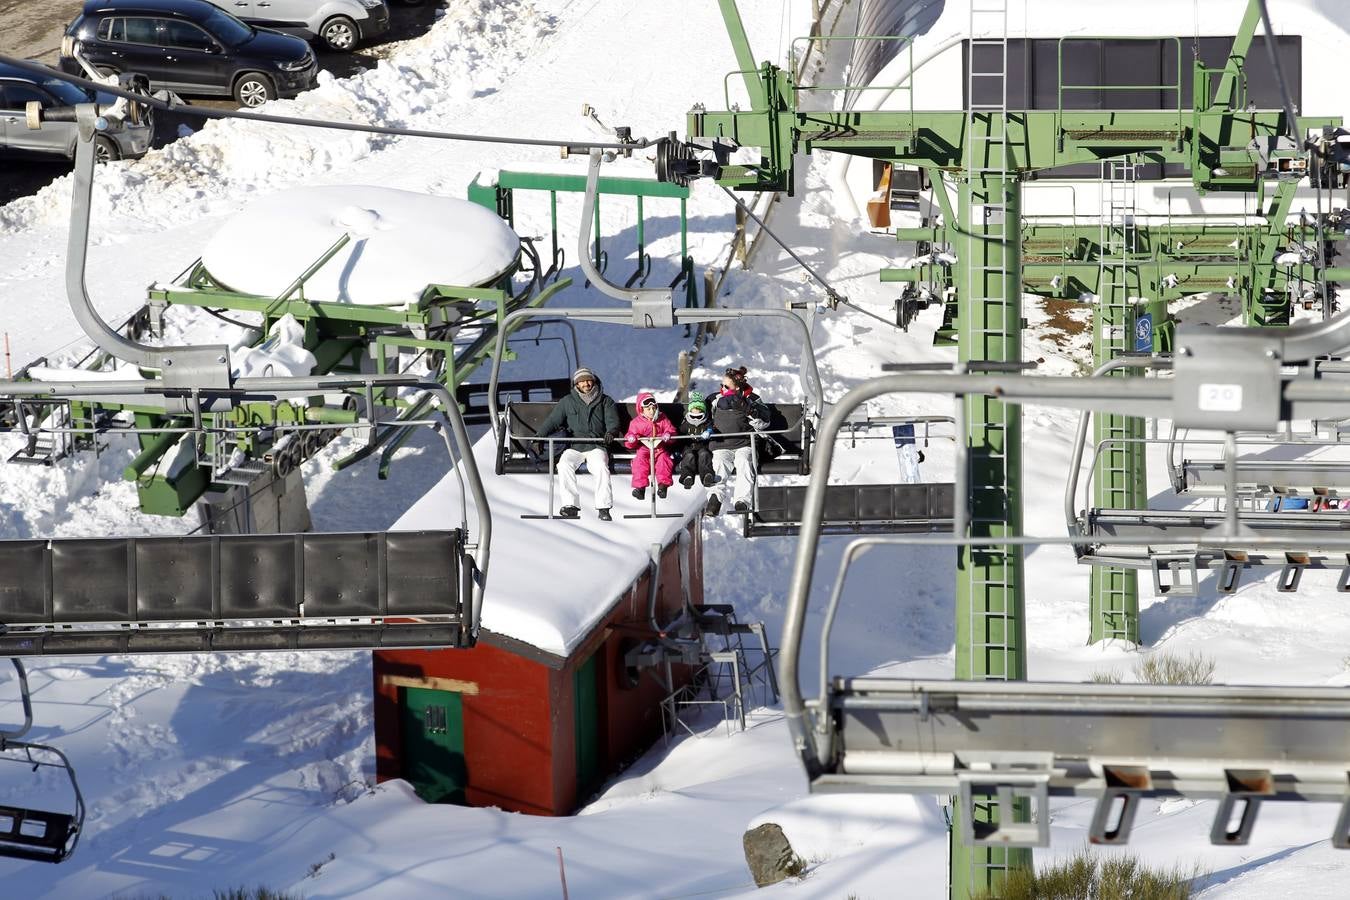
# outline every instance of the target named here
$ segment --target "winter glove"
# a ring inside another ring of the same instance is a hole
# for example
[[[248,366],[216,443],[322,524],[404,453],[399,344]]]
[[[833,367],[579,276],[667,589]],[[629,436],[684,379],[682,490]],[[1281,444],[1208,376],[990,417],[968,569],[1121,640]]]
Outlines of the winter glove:
[[[604,433],[603,438],[604,446],[608,449],[616,442],[618,435],[612,431]]]
[[[752,429],[757,432],[765,430],[769,427],[769,422],[764,419],[756,417],[750,417],[748,421],[749,424]]]
[[[535,457],[542,457],[545,453],[545,444],[541,442],[535,442],[530,445],[530,449]]]
[[[697,437],[701,440],[705,441],[711,438],[714,433],[713,428],[707,428]]]

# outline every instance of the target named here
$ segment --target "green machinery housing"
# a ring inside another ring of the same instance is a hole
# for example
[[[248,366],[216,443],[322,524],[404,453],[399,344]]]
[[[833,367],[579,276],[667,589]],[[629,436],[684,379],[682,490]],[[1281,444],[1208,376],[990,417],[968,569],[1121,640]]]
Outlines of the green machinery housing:
[[[1350,278],[1350,271],[1325,266],[1325,253],[1302,254],[1293,264],[1280,256],[1290,246],[1310,246],[1322,237],[1323,217],[1298,229],[1286,225],[1299,180],[1311,176],[1325,188],[1343,184],[1338,117],[1301,116],[1292,123],[1281,110],[1255,109],[1246,96],[1246,62],[1261,15],[1257,1],[1250,2],[1222,66],[1206,66],[1197,56],[1190,70],[1191,91],[1183,97],[1181,42],[1175,38],[1177,80],[1152,88],[1175,98],[1169,109],[1079,109],[1065,99],[1080,91],[1110,92],[1121,88],[1066,80],[1063,59],[1075,38],[1060,39],[1056,109],[1010,108],[1007,87],[1010,68],[1007,3],[993,0],[972,7],[965,57],[965,109],[915,110],[911,60],[908,109],[800,108],[807,91],[843,99],[867,85],[802,86],[787,69],[755,61],[734,0],[718,0],[738,64],[749,105],[713,110],[698,104],[688,115],[686,148],[658,159],[658,176],[680,183],[708,174],[730,190],[793,193],[796,154],[827,150],[921,170],[941,214],[897,233],[899,240],[918,242],[923,266],[882,269],[880,279],[902,285],[901,320],[932,296],[947,297],[939,338],[956,344],[959,360],[969,371],[1018,370],[1021,361],[1022,294],[1029,293],[1092,305],[1094,363],[1097,367],[1123,355],[1171,352],[1170,300],[1215,291],[1243,296],[1247,323],[1275,327],[1289,323],[1291,298],[1301,286]],[[1023,680],[1026,674],[1023,563],[1020,546],[958,550],[956,599],[956,674],[963,679]],[[986,538],[1022,533],[1021,412],[991,396],[964,400],[964,431],[969,452],[969,536]],[[1183,169],[1198,191],[1248,195],[1260,204],[1260,223],[1236,224],[1202,216],[1168,216],[1159,221],[1135,215],[1129,206],[1144,163]],[[1096,500],[1102,507],[1137,508],[1145,493],[1142,419],[1098,415],[1096,439],[1109,447],[1097,461]],[[1103,215],[1027,218],[1021,214],[1023,183],[1038,174],[1088,164],[1101,168]],[[1138,597],[1135,571],[1093,566],[1090,638],[1138,641]],[[952,842],[952,896],[996,890],[1008,868],[1029,865],[1029,851],[965,846]],[[904,53],[907,39],[886,35],[830,35],[824,41],[895,41]],[[728,149],[759,150],[753,164],[729,164]],[[996,822],[1001,813],[993,802],[976,808],[976,818]],[[1310,130],[1320,136],[1311,152],[1302,138]],[[1139,325],[1151,325],[1141,346]]]

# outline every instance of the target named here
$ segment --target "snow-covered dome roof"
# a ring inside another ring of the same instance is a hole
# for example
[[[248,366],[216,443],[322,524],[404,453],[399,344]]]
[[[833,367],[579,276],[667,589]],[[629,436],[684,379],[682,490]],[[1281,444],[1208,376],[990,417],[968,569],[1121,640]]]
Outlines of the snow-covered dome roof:
[[[509,226],[490,210],[468,201],[383,187],[341,185],[297,188],[280,192],[248,205],[217,232],[202,255],[204,265],[216,282],[234,291],[276,297],[346,232],[353,239],[305,283],[304,295],[307,300],[373,305],[397,305],[416,301],[428,284],[477,286],[492,282],[514,264],[521,242]]]

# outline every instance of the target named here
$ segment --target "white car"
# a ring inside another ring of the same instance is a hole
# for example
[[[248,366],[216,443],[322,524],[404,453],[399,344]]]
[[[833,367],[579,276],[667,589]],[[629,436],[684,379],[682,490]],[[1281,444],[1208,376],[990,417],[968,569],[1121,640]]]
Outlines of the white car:
[[[250,24],[288,33],[310,40],[318,39],[331,50],[346,51],[387,31],[390,23],[389,12],[384,0],[213,0],[215,4]]]

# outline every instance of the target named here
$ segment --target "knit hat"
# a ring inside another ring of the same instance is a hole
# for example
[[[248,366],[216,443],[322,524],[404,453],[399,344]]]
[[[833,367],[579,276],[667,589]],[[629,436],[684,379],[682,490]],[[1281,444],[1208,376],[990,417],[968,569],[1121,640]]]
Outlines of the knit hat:
[[[588,377],[598,384],[600,380],[592,370],[584,366],[579,366],[572,375],[571,380],[573,385],[583,378]]]
[[[707,413],[706,401],[701,393],[692,390],[689,395],[689,399],[686,412],[686,419],[695,424],[700,424],[706,419]]]

